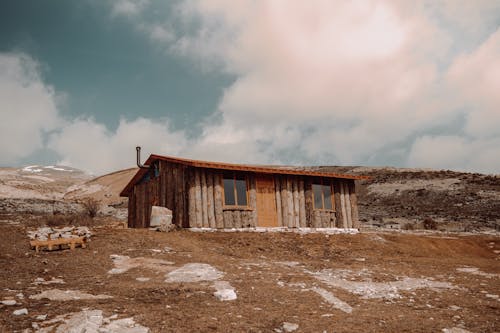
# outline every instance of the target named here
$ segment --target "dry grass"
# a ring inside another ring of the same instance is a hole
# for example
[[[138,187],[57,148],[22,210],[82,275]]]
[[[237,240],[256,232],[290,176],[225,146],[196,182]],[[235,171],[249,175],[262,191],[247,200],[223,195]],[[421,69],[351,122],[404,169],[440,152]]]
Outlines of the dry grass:
[[[81,203],[84,208],[86,214],[91,218],[92,218],[96,217],[100,207],[100,202],[97,200],[93,198],[85,198]]]
[[[96,221],[88,215],[84,213],[78,213],[74,214],[66,214],[44,215],[40,216],[39,223],[52,227],[73,226],[94,226],[96,223]]]

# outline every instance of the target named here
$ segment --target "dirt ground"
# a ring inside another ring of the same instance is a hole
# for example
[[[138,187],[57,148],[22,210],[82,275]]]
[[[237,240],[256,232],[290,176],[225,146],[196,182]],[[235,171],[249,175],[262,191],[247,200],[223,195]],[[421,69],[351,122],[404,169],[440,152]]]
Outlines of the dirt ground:
[[[282,332],[293,330],[301,332],[441,332],[445,329],[463,329],[472,332],[500,332],[500,237],[493,235],[427,233],[423,234],[362,232],[354,235],[338,235],[282,233],[199,233],[180,231],[168,233],[113,227],[102,223],[92,228],[94,234],[87,248],[36,253],[30,249],[26,231],[39,223],[35,216],[2,216],[0,220],[0,300],[16,300],[16,305],[0,305],[0,332],[37,331],[31,327],[50,327],[48,321],[60,315],[79,312],[84,308],[102,310],[105,316],[130,317],[153,332]],[[216,280],[225,281],[234,289],[238,299],[222,301],[215,297],[214,281],[209,279],[194,282],[174,281],[171,273],[192,263],[207,264],[220,273]],[[92,299],[54,300],[45,297],[29,298],[52,289],[71,290],[89,294],[112,296]],[[128,271],[111,259],[112,255],[126,256],[121,258],[130,264]],[[13,311],[26,307],[28,314],[15,316]],[[36,319],[41,315],[48,315],[43,319]],[[57,323],[51,327],[56,331]]]

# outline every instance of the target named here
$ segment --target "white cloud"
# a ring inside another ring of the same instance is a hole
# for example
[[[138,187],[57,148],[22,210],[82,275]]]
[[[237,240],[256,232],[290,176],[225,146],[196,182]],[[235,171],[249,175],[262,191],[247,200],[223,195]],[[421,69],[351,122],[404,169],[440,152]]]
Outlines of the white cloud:
[[[135,146],[139,145],[144,148],[143,157],[147,158],[151,153],[159,153],[177,155],[186,147],[187,143],[183,131],[174,131],[170,129],[168,121],[154,122],[148,119],[139,118],[132,121],[121,120],[117,129],[113,132],[108,130],[104,125],[97,123],[92,119],[77,119],[67,124],[57,133],[51,136],[48,146],[58,152],[62,157],[58,164],[71,166],[99,174],[133,166],[135,162]]]
[[[0,53],[0,112],[1,116],[0,127],[0,165],[7,165],[15,163],[22,158],[28,156],[36,150],[43,147],[43,133],[52,130],[57,127],[60,122],[57,109],[57,103],[58,99],[52,87],[44,83],[40,73],[38,63],[30,57],[24,54],[8,53]]]
[[[416,140],[413,145],[409,157],[409,164],[416,167],[428,167],[440,169],[448,169],[474,172],[493,173],[499,173],[500,159],[500,155],[497,148],[500,147],[500,137],[480,140],[469,140],[463,137],[457,136],[424,136]]]
[[[137,15],[142,12],[143,9],[149,4],[149,0],[113,0],[112,3],[111,12],[113,16],[128,16],[128,17]]]
[[[461,12],[460,4],[447,3],[440,5],[401,3],[397,1],[314,1],[300,2],[278,1],[187,1],[182,3],[180,12],[188,23],[197,22],[200,27],[195,33],[182,35],[173,47],[174,51],[202,62],[206,66],[213,64],[238,77],[225,91],[216,116],[223,120],[205,129],[201,140],[215,146],[232,144],[241,146],[256,159],[274,160],[278,151],[299,153],[304,163],[327,162],[331,163],[356,164],[383,159],[379,155],[386,151],[399,154],[399,160],[425,164],[427,155],[415,153],[422,139],[414,144],[410,159],[408,140],[429,130],[444,127],[465,112],[465,128],[447,129],[458,134],[463,131],[473,139],[475,148],[489,149],[489,143],[477,141],[479,136],[498,137],[497,119],[500,104],[494,91],[498,88],[498,36],[493,35],[470,54],[455,58],[456,50],[468,50],[469,44],[463,46],[437,16],[447,13],[446,20],[452,20],[451,13]],[[498,9],[487,2],[478,2],[471,17],[453,19],[459,27],[474,26],[484,34],[492,20],[482,20],[479,14],[489,10],[488,18],[500,16]],[[481,170],[500,170],[500,164],[490,165],[496,161],[484,158],[473,166]],[[452,64],[449,70],[442,68],[447,63]],[[286,154],[278,156],[287,159]]]
[[[500,137],[500,96],[499,92],[500,88],[500,28],[472,53],[461,55],[456,58],[449,70],[447,78],[449,87],[454,95],[455,102],[459,104],[467,107],[471,110],[467,116],[466,133],[475,137]]]

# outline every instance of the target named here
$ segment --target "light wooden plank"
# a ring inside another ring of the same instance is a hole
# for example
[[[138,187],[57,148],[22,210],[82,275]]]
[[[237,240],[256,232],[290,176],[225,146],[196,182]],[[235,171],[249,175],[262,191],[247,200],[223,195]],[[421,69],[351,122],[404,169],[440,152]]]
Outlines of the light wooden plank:
[[[299,196],[298,185],[298,181],[296,177],[294,177],[292,181],[293,204],[294,208],[293,210],[293,214],[294,220],[293,227],[297,228],[300,227],[300,206],[299,208],[300,203]]]
[[[195,169],[195,196],[196,218],[196,227],[202,227],[203,225],[202,201],[201,179],[200,171],[199,169]]]
[[[294,227],[294,215],[293,194],[292,181],[289,176],[286,179],[286,187],[287,207],[287,227],[292,228]]]
[[[208,170],[207,170],[206,174],[207,194],[207,203],[208,223],[210,228],[216,228],[215,214],[214,199],[214,188],[213,183],[214,177],[212,172]]]
[[[222,183],[222,179],[221,174],[215,172],[214,177],[214,198],[215,218],[216,228],[220,229],[224,228],[224,215],[223,210]]]
[[[281,191],[280,179],[279,176],[275,176],[275,189],[276,203],[277,215],[278,225],[279,227],[283,226],[282,210]]]
[[[300,179],[298,184],[299,190],[299,223],[300,227],[305,227],[307,226],[306,215],[305,196],[304,185],[304,180]]]
[[[202,226],[205,227],[209,227],[208,212],[208,194],[206,177],[206,173],[204,169],[200,169],[201,192],[202,197],[201,201],[202,207]]]
[[[347,228],[348,226],[347,214],[345,204],[345,195],[343,183],[342,181],[340,184],[340,198],[341,206],[342,226],[343,228]]]

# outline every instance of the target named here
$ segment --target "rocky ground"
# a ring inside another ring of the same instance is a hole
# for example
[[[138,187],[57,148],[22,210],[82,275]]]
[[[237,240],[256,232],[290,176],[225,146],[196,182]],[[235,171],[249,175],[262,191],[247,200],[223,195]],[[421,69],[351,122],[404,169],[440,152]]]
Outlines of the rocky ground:
[[[398,229],[422,229],[424,220],[429,219],[435,221],[437,230],[461,231],[500,230],[500,175],[488,175],[438,170],[392,168],[388,167],[325,167],[307,167],[308,169],[366,175],[372,179],[357,182],[358,198],[360,217],[363,227]],[[57,166],[46,167],[32,166],[20,169],[0,168],[0,212],[23,213],[74,213],[84,210],[80,203],[90,197],[100,202],[100,214],[126,219],[127,199],[119,197],[119,193],[138,170],[134,168],[122,170],[95,178],[76,169]]]
[[[339,235],[280,233],[199,233],[184,231],[165,233],[135,229],[123,229],[112,219],[93,221],[91,242],[83,249],[34,252],[29,247],[27,231],[46,223],[43,216],[3,215],[0,220],[0,233],[4,239],[0,245],[0,332],[67,332],[93,328],[102,332],[295,332],[498,332],[500,325],[500,264],[500,241],[497,235],[400,232],[364,232],[354,235]]]
[[[415,169],[340,167],[319,167],[314,169],[369,175],[372,179],[358,183],[358,200],[362,226],[360,234],[340,235],[282,233],[197,233],[183,230],[167,233],[125,228],[126,199],[117,196],[136,170],[130,169],[95,178],[75,169],[57,166],[33,166],[20,169],[0,168],[0,274],[0,332],[144,332],[350,332],[354,331],[387,332],[499,332],[500,278],[500,181],[499,176]],[[64,230],[68,226],[88,226],[92,239],[86,248],[36,252],[29,247],[29,232],[45,225]],[[87,216],[84,203],[89,197],[99,203],[99,215],[93,219]],[[424,220],[433,221],[433,230],[424,230]]]
[[[437,222],[437,229],[453,231],[494,230],[500,230],[500,175],[488,175],[473,173],[464,173],[451,171],[418,169],[354,167],[320,167],[318,169],[371,176],[370,180],[360,181],[357,187],[360,218],[363,225],[379,228],[402,228],[406,226],[417,228],[422,228],[422,222],[426,219],[431,219]]]
[[[72,214],[85,213],[85,207],[83,203],[90,198],[97,201],[99,205],[99,211],[100,215],[113,216],[120,219],[126,219],[127,209],[127,198],[119,198],[119,193],[134,174],[137,169],[128,169],[119,171],[96,178],[80,170],[63,166],[39,166],[35,165],[22,168],[0,168],[0,212],[9,213],[52,214]]]

